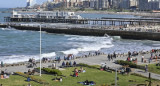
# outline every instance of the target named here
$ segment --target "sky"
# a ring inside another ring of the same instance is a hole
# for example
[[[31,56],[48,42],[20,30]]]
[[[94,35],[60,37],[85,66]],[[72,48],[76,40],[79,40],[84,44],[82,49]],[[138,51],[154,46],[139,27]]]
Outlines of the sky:
[[[27,0],[0,0],[0,8],[10,8],[21,7],[25,7],[26,5]],[[48,1],[46,0],[37,0],[36,2],[39,4],[43,3],[44,1]]]

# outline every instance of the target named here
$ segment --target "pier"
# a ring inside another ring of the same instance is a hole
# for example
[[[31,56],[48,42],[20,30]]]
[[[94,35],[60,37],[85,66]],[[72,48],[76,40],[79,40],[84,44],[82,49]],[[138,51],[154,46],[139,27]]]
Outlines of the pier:
[[[116,24],[121,25],[123,25],[127,23],[127,24],[132,25],[136,24],[140,25],[149,24],[160,24],[160,19],[158,18],[159,19],[153,18],[147,18],[149,19],[145,18],[109,18],[93,19],[72,19],[56,18],[18,18],[6,17],[5,16],[4,21],[9,22],[38,22],[53,23],[65,23],[80,24],[91,24],[96,25],[98,24],[103,25],[107,25],[108,22],[110,24],[108,25],[115,26]]]
[[[112,29],[114,28],[108,29],[102,27],[100,28],[89,28],[85,27],[87,28],[75,27],[69,28],[65,27],[63,28],[57,27],[51,28],[53,27],[48,27],[44,26],[43,28],[42,26],[42,31],[45,31],[49,33],[67,34],[73,35],[77,35],[92,36],[104,36],[104,34],[108,34],[110,36],[120,36],[121,38],[128,39],[146,40],[151,40],[160,41],[160,33],[159,29],[158,31],[152,30],[154,31],[135,30],[131,30],[127,29],[129,30],[118,28],[120,29]],[[31,26],[15,25],[9,25],[13,28],[20,30],[29,30],[38,31],[41,29],[37,26]],[[7,27],[7,25],[0,25],[0,27]]]

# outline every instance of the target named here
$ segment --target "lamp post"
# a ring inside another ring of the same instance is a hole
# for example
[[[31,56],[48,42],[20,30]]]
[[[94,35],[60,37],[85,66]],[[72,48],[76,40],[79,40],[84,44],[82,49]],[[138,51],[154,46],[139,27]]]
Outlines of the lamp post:
[[[116,67],[115,74],[115,86],[117,86],[117,69]]]
[[[41,55],[42,57],[41,52],[41,23],[40,26],[40,77],[41,75]]]

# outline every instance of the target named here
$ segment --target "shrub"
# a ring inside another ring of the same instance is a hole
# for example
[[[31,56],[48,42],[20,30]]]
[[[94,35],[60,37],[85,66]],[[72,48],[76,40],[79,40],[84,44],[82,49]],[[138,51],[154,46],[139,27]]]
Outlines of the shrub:
[[[77,65],[90,68],[97,69],[97,67],[89,65],[82,63],[80,63]]]
[[[49,84],[49,83],[41,79],[37,78],[36,78],[33,76],[28,75],[21,72],[15,72],[15,74],[22,76],[26,78],[29,78],[27,77],[32,78],[30,79],[41,84]]]
[[[129,67],[133,68],[144,69],[146,67],[139,65],[136,64],[128,61],[118,60],[117,59],[116,63],[122,65],[129,65]]]
[[[58,74],[56,75],[61,76],[62,74],[62,72],[60,70],[56,69],[44,68],[42,68],[42,70],[50,74]]]

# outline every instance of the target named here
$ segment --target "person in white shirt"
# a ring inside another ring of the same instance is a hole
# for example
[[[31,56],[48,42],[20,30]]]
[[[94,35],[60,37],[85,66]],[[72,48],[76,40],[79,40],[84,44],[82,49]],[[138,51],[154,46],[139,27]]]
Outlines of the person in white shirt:
[[[141,62],[143,63],[144,60],[144,56],[142,54]]]

